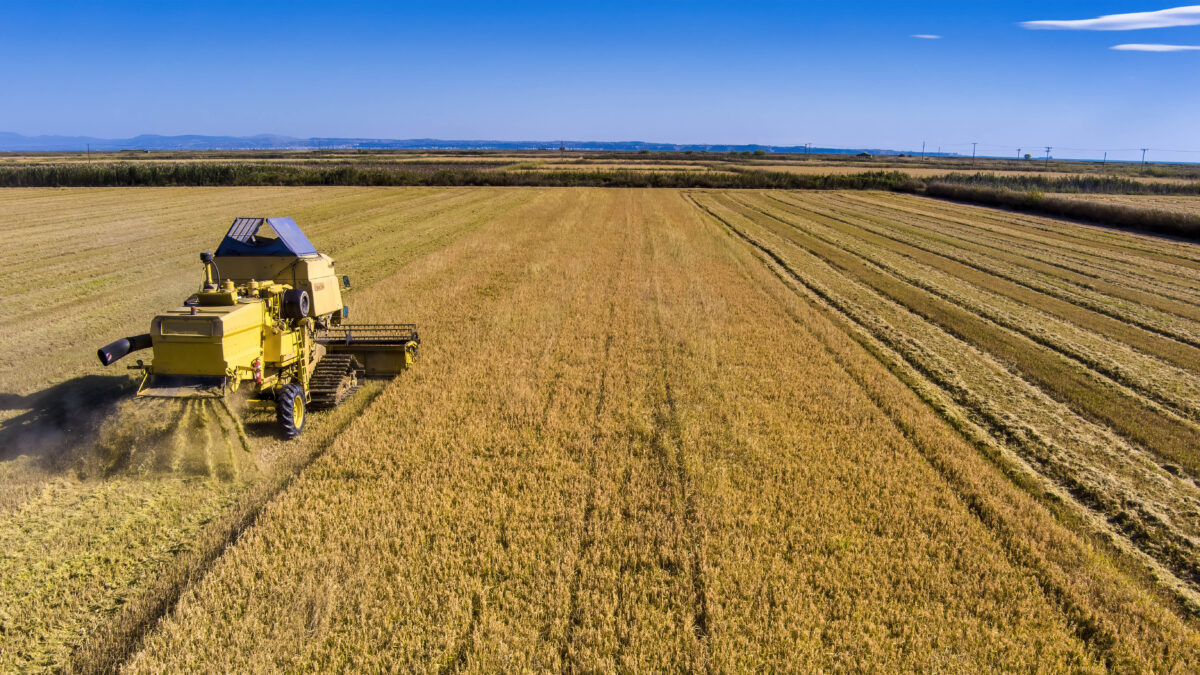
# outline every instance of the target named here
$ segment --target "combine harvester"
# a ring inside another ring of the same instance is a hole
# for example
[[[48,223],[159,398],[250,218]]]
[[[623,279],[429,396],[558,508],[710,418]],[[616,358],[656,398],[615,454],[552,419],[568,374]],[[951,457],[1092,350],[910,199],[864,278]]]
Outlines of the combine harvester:
[[[337,406],[358,387],[359,378],[396,376],[415,362],[420,341],[415,324],[349,324],[332,258],[318,252],[291,218],[237,218],[216,251],[199,254],[205,271],[202,288],[178,307],[154,317],[149,333],[116,340],[98,350],[99,359],[105,367],[134,351],[153,348],[152,364],[138,363],[130,368],[145,371],[136,395],[140,397],[177,398],[222,398],[245,382],[252,384],[251,409],[274,411],[285,435],[293,439],[302,432],[309,409]],[[344,275],[341,281],[348,289],[350,280]]]

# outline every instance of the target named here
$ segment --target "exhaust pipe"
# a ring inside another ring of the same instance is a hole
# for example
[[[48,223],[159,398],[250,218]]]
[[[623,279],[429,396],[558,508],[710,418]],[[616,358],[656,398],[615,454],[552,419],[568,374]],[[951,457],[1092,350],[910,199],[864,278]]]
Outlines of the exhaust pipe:
[[[152,347],[151,334],[142,334],[117,340],[101,348],[96,352],[102,365],[107,366],[118,360],[131,352]]]

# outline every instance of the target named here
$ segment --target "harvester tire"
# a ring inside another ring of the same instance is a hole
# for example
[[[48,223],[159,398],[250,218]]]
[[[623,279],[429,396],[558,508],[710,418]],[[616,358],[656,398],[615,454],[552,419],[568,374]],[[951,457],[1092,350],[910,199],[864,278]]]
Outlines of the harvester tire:
[[[289,439],[294,439],[301,433],[308,417],[303,388],[299,383],[290,383],[283,386],[276,395],[276,411],[278,420],[285,436]]]

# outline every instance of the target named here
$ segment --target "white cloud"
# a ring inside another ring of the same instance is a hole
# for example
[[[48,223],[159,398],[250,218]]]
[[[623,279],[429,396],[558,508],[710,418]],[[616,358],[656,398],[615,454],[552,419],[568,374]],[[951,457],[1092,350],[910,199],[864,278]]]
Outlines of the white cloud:
[[[1149,44],[1131,43],[1129,44],[1120,44],[1110,47],[1111,50],[1124,51],[1161,52],[1200,51],[1200,45],[1181,45],[1159,44]]]
[[[1066,30],[1096,30],[1100,31],[1131,30],[1200,25],[1200,4],[1148,12],[1107,15],[1092,19],[1072,20],[1044,20],[1023,22],[1019,25],[1029,29]]]
[[[932,40],[941,39],[941,35],[925,34],[914,34],[909,37],[921,39],[927,39]]]

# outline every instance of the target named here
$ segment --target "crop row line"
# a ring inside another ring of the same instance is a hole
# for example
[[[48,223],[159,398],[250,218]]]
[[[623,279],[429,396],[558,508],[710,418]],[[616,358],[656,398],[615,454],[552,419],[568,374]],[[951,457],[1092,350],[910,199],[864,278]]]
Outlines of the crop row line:
[[[1200,356],[1200,342],[1189,336],[1114,308],[1112,302],[1102,302],[1066,290],[1048,282],[1035,280],[1034,275],[1023,276],[1020,264],[1009,260],[1010,256],[1000,251],[974,252],[971,243],[951,238],[947,240],[893,222],[888,226],[870,219],[871,225],[849,221],[837,216],[831,216],[853,226],[992,277],[1012,285],[1003,290],[1005,295],[1036,306],[1079,325],[1087,325],[1088,320],[1070,308],[1103,318],[1103,334],[1122,335],[1125,342],[1185,368],[1194,365]],[[1033,294],[1018,297],[1013,291],[1014,287],[1022,287]],[[1017,266],[1017,270],[1006,270],[996,261],[1003,261]],[[938,248],[928,242],[927,237],[946,248]],[[790,202],[780,202],[794,208],[804,208]]]
[[[873,380],[867,377],[820,332],[812,332],[825,351],[918,451],[974,516],[995,535],[1014,564],[1032,572],[1043,592],[1057,603],[1071,622],[1077,636],[1110,668],[1117,657],[1114,653],[1118,639],[1113,627],[1078,599],[1068,587],[1060,572],[1056,575],[1049,561],[1029,544],[1028,533],[1013,529],[999,506],[993,503],[996,495],[981,492],[946,453],[946,449],[932,443],[909,422],[897,407],[897,402],[888,399]],[[694,204],[724,226],[725,230],[756,251],[772,274],[792,290],[834,307],[820,291],[809,286],[775,252],[693,199]],[[781,302],[780,306],[799,330],[811,330],[790,308]],[[1001,471],[1012,479],[1011,468],[1000,466]],[[936,403],[914,392],[929,406]],[[952,420],[946,420],[957,430],[969,436],[966,430],[958,429]],[[875,352],[871,345],[862,344],[870,354]],[[990,457],[995,463],[1000,458]],[[851,332],[849,337],[858,341]]]
[[[1194,318],[1196,312],[1195,285],[1179,285],[1183,280],[1198,281],[1189,276],[1192,272],[1188,267],[1175,264],[1156,265],[1154,260],[1120,261],[1119,269],[1112,269],[1093,260],[1083,260],[1064,253],[1062,243],[1051,240],[1032,240],[1018,236],[1001,226],[990,228],[957,215],[924,205],[909,207],[907,200],[899,199],[885,207],[870,198],[864,199],[850,199],[859,210],[876,214],[886,207],[889,217],[899,212],[920,220],[928,227],[935,227],[939,233],[952,238],[955,246],[986,251],[988,255],[996,255],[1013,264],[1071,283],[1078,288],[1097,291],[1107,296],[1149,305],[1165,313]],[[995,217],[985,209],[975,209],[980,212],[980,221]]]
[[[585,558],[596,541],[596,529],[595,515],[600,482],[597,477],[598,463],[598,446],[601,440],[600,419],[606,403],[610,364],[610,357],[614,336],[612,327],[616,307],[615,302],[610,302],[607,326],[602,351],[600,372],[598,376],[597,395],[591,423],[592,431],[586,446],[586,474],[592,483],[585,499],[582,521],[582,532],[579,545],[575,553],[575,564],[568,595],[567,622],[563,640],[559,650],[559,655],[566,672],[575,672],[571,648],[576,635],[584,620],[579,597],[582,584]]]
[[[1200,270],[1200,257],[1190,253],[1190,249],[1177,246],[1177,242],[1153,236],[1133,234],[1125,231],[1084,226],[1076,226],[1067,231],[1048,225],[1056,221],[1040,216],[990,208],[973,209],[981,220],[994,224],[1001,230],[1032,232],[1077,246],[1097,247],[1115,252],[1136,251],[1138,255],[1157,261],[1187,268],[1193,271]],[[938,200],[927,200],[922,208],[945,215],[962,208],[960,204]]]
[[[1107,379],[1114,387],[1126,387],[1175,413],[1195,420],[1200,418],[1200,410],[1195,400],[1181,399],[1169,395],[1141,380],[1137,373],[1100,358],[1066,341],[1057,333],[1034,329],[1038,324],[1024,321],[999,310],[988,301],[974,302],[946,289],[920,274],[908,272],[882,259],[878,253],[871,255],[858,250],[856,243],[867,239],[861,237],[852,242],[826,235],[810,228],[804,228],[805,233],[858,257],[862,260],[907,283],[922,289],[941,299],[1021,335],[1088,368]],[[760,208],[738,201],[744,207],[797,229],[802,227]],[[1179,371],[1175,373],[1166,373],[1167,377],[1192,377],[1190,372]],[[830,226],[835,232],[840,229]]]
[[[695,202],[704,210],[765,255],[811,293],[886,345],[904,355],[904,360],[975,415],[1000,438],[1015,444],[1040,472],[1061,485],[1085,507],[1109,515],[1104,528],[1122,537],[1150,559],[1163,564],[1162,574],[1169,575],[1168,585],[1173,586],[1186,605],[1198,607],[1193,580],[1200,577],[1200,565],[1192,561],[1194,551],[1190,539],[1173,531],[1150,512],[1137,508],[1137,499],[1110,496],[1089,481],[1087,474],[1081,474],[1056,459],[1062,454],[1038,434],[1031,434],[1013,423],[1027,423],[992,410],[969,388],[960,383],[952,381],[913,351],[918,346],[875,320],[869,320],[832,292],[809,279],[774,250],[704,205]]]
[[[953,491],[955,495],[984,526],[994,533],[1013,563],[1032,572],[1043,592],[1056,603],[1070,620],[1076,635],[1111,669],[1117,657],[1114,653],[1117,637],[1114,628],[1088,608],[1072,593],[1063,579],[1051,569],[1051,563],[1029,543],[1028,533],[1013,528],[1001,510],[993,501],[993,496],[980,491],[942,450],[915,427],[880,390],[879,386],[852,364],[846,356],[835,349],[825,336],[817,336],[826,352],[839,366],[866,394],[872,402],[913,445]],[[769,257],[766,262],[773,274],[791,287],[796,281],[787,268]],[[787,313],[799,329],[804,325],[796,315],[785,307]],[[762,251],[757,242],[742,238],[757,250]]]
[[[904,283],[847,250],[824,243],[811,234],[768,214],[759,214],[790,229],[785,237],[840,270],[967,343],[996,356],[1018,370],[1025,379],[1084,416],[1099,420],[1151,450],[1160,453],[1167,460],[1183,466],[1192,476],[1200,476],[1200,463],[1190,450],[1200,446],[1200,431],[1183,420],[1139,403],[1127,393],[1109,386],[1047,349],[996,327],[980,317],[933,298],[925,291]]]
[[[660,283],[655,283],[655,320],[659,336],[660,372],[665,410],[660,409],[655,416],[655,426],[651,446],[657,450],[668,471],[673,471],[677,493],[672,501],[680,512],[691,580],[693,626],[700,662],[706,671],[711,672],[709,649],[710,621],[709,617],[707,584],[705,580],[705,560],[696,503],[696,489],[688,464],[676,399],[670,380],[671,370],[669,366],[672,350],[668,341],[663,319],[663,300]]]

